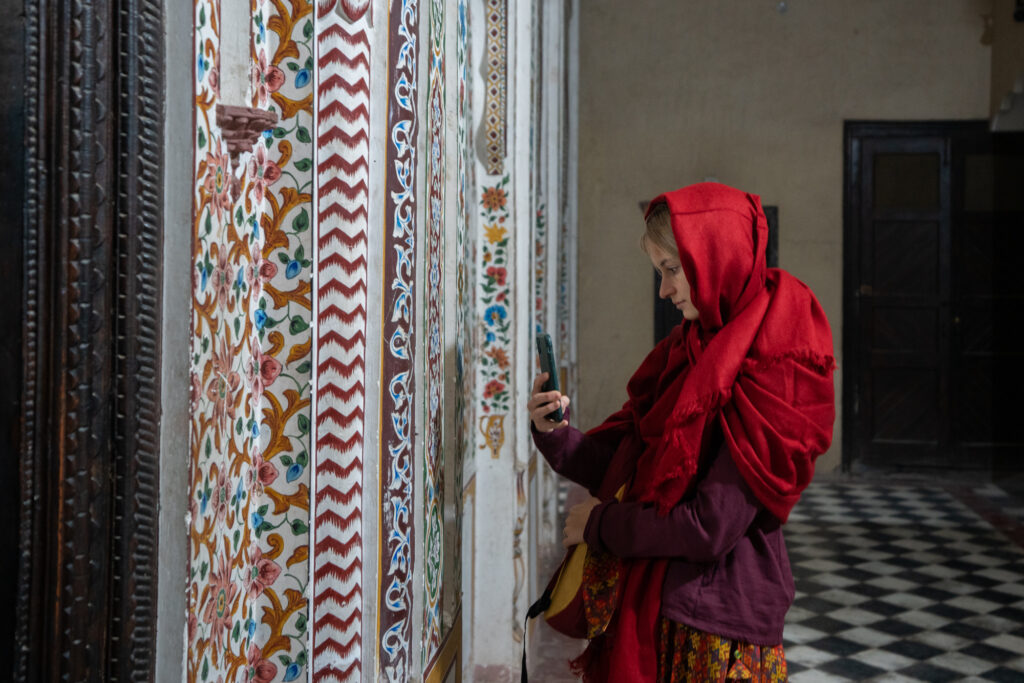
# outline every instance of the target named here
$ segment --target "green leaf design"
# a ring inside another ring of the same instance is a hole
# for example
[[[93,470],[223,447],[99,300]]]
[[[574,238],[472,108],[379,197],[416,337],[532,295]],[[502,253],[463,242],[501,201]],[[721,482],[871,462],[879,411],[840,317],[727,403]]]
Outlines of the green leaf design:
[[[290,333],[294,335],[303,332],[309,328],[309,323],[300,316],[298,315],[292,317],[289,328]]]
[[[206,137],[203,129],[201,127],[198,132],[198,146],[201,148],[205,147],[206,143]]]
[[[290,467],[293,462],[292,458],[288,455],[281,455],[279,459],[282,464],[286,467]]]
[[[304,374],[309,372],[311,368],[311,362],[307,360],[302,363],[296,368],[296,372],[300,374]]]
[[[287,131],[282,127],[276,127],[273,132],[273,137],[279,139],[283,138],[287,135]]]
[[[310,426],[310,421],[308,417],[304,414],[300,414],[297,419],[297,424],[301,434],[305,434],[308,433]]]
[[[308,525],[301,520],[297,519],[291,522],[291,527],[293,534],[297,536],[304,534],[308,531]]]
[[[303,172],[308,171],[312,168],[312,164],[311,159],[305,158],[295,160],[294,164],[296,169]]]
[[[311,142],[311,136],[307,128],[303,126],[298,126],[296,134],[297,139],[301,142],[306,143]]]
[[[308,453],[304,450],[296,456],[295,462],[301,466],[305,468],[308,464]]]
[[[303,27],[303,33],[304,37],[308,39],[312,37],[313,33],[313,23],[311,20],[307,20]]]

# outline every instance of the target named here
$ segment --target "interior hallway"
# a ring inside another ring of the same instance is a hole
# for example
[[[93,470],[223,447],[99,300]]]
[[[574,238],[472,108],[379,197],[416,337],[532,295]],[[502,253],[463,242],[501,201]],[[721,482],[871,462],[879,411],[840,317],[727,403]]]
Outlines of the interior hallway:
[[[791,682],[823,683],[834,681],[1024,681],[1024,500],[991,483],[892,475],[821,475],[808,487],[785,529],[797,591],[796,601],[788,614],[784,638]],[[540,652],[531,665],[531,680],[558,683],[573,681],[565,663],[580,646],[539,623]]]

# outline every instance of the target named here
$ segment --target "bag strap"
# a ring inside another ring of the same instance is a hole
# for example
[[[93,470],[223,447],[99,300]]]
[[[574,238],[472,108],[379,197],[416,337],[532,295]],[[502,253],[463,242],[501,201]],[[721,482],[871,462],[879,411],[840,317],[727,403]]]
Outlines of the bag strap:
[[[526,655],[527,643],[528,624],[529,620],[543,614],[550,607],[551,601],[551,587],[548,586],[540,598],[529,607],[524,621],[523,644],[523,652],[521,672],[521,683],[528,683],[527,659]]]

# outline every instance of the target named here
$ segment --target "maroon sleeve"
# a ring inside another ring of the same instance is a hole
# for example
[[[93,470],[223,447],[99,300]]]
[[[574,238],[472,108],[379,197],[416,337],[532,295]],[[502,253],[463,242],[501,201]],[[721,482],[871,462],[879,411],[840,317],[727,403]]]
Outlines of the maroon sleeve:
[[[611,444],[604,440],[589,436],[571,425],[543,433],[536,430],[531,420],[530,425],[534,443],[550,465],[557,473],[585,487],[593,494],[599,487],[614,451]]]
[[[601,547],[620,557],[678,557],[697,562],[708,562],[721,558],[731,550],[745,533],[762,507],[743,479],[727,450],[723,448],[698,486],[694,497],[676,506],[664,517],[659,515],[653,505],[639,502],[609,502],[600,504],[592,510],[584,534],[584,540],[590,545]]]

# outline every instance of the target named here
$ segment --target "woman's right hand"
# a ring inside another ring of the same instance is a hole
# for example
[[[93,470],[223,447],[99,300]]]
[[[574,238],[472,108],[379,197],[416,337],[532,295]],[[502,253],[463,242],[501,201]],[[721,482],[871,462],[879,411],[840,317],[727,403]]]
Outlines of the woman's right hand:
[[[528,401],[527,408],[535,429],[539,432],[545,433],[568,426],[568,420],[562,420],[559,424],[545,417],[560,407],[564,411],[570,402],[570,398],[557,391],[542,392],[541,388],[548,377],[548,373],[544,372],[534,378],[532,395]]]

